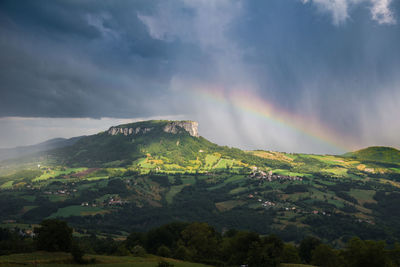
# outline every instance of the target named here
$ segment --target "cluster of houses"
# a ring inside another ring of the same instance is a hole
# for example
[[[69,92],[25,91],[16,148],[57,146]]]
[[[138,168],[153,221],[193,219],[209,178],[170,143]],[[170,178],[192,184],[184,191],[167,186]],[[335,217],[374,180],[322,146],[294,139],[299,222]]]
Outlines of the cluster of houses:
[[[89,206],[93,207],[102,206],[107,206],[105,205],[112,206],[121,206],[124,204],[128,203],[128,201],[121,200],[120,198],[116,197],[112,197],[106,200],[102,203],[99,204],[86,202],[82,202],[81,205],[82,207]]]
[[[108,204],[109,206],[122,205],[128,203],[127,201],[124,201],[120,199],[116,198],[111,198],[108,200]]]
[[[97,204],[95,203],[89,204],[91,203],[86,202],[82,202],[81,205],[82,206],[88,206],[97,207]]]
[[[294,176],[290,176],[273,174],[273,172],[271,171],[267,172],[260,170],[259,171],[257,167],[253,167],[252,170],[252,171],[249,176],[251,178],[260,179],[265,180],[271,182],[277,180],[299,181],[300,181],[304,180],[300,177]]]
[[[70,191],[66,189],[61,189],[53,192],[51,191],[45,191],[44,194],[51,195],[70,195],[72,190],[72,192],[77,192],[77,189],[73,189]]]
[[[262,206],[265,207],[274,207],[276,204],[270,201],[264,201],[266,202],[262,203]]]
[[[271,208],[277,208],[278,210],[285,211],[290,211],[298,213],[306,213],[310,214],[327,216],[331,216],[331,214],[324,211],[313,210],[311,211],[303,211],[299,209],[294,206],[289,207],[283,207],[281,206],[285,204],[279,203],[277,203],[270,201],[267,200],[265,201],[260,198],[256,198],[255,195],[258,195],[258,192],[253,193],[255,194],[250,194],[249,193],[248,198],[253,199],[253,198],[257,200],[262,206],[263,207],[268,209]],[[286,206],[288,204],[284,205]]]

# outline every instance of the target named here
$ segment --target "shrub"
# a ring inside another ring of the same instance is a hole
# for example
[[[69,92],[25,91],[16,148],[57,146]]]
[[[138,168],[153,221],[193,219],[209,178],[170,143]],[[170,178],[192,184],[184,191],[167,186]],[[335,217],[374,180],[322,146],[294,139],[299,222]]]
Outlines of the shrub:
[[[146,251],[142,246],[138,245],[134,246],[131,252],[134,256],[142,257],[145,256],[146,252]]]
[[[171,256],[171,252],[169,248],[164,245],[163,245],[159,247],[157,251],[157,255],[164,257],[169,257]]]

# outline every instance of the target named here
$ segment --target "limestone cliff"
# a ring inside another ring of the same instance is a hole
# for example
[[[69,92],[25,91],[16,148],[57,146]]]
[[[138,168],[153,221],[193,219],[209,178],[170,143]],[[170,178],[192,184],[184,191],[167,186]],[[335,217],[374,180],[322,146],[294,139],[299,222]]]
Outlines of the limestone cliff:
[[[163,127],[164,132],[172,133],[174,134],[178,133],[180,129],[183,129],[187,131],[190,135],[195,137],[199,137],[198,130],[198,123],[193,121],[174,121],[168,123]]]
[[[145,134],[153,130],[157,127],[161,126],[163,131],[168,133],[177,134],[183,130],[187,132],[194,137],[199,137],[198,130],[198,123],[193,121],[163,121],[161,125],[156,124],[152,126],[144,126],[139,123],[135,123],[126,125],[114,126],[110,128],[107,132],[110,135],[115,135],[122,134],[126,136],[130,135]]]

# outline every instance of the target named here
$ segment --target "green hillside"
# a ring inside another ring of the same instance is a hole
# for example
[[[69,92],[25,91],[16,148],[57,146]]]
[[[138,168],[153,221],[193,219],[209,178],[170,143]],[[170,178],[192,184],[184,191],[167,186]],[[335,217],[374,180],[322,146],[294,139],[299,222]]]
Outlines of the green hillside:
[[[125,135],[121,133],[114,135],[104,132],[83,138],[70,147],[55,150],[50,154],[55,157],[59,163],[69,165],[81,165],[101,167],[105,165],[110,166],[126,166],[136,161],[150,157],[154,160],[165,162],[168,164],[175,164],[186,165],[195,160],[201,155],[200,150],[210,152],[217,150],[218,146],[201,137],[193,137],[183,129],[176,134],[164,132],[163,128],[169,121],[147,121],[117,126],[118,128],[127,129],[131,128],[136,129],[152,129],[147,132],[140,131],[139,133],[130,135]]]
[[[392,147],[374,146],[375,147],[370,147],[353,152],[352,152],[345,154],[345,156],[350,157],[356,158],[357,159],[368,160],[385,162],[394,163],[400,163],[400,151]]]
[[[84,137],[71,146],[53,150],[18,163],[0,162],[0,219],[4,227],[18,227],[26,228],[46,218],[62,218],[83,231],[90,229],[98,233],[107,233],[119,238],[133,229],[142,231],[173,221],[205,221],[220,230],[232,228],[251,230],[263,234],[277,233],[286,241],[298,241],[307,235],[313,235],[339,246],[350,236],[354,235],[372,239],[380,238],[400,241],[400,214],[397,208],[400,204],[400,165],[395,156],[398,151],[390,148],[370,148],[342,156],[287,153],[261,150],[247,151],[217,145],[196,134],[193,122],[149,121],[117,126],[95,135]]]

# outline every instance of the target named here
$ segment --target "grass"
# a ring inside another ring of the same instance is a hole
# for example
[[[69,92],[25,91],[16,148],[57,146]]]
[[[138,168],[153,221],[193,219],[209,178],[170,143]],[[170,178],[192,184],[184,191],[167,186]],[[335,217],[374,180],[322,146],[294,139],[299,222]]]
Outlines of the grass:
[[[189,176],[187,177],[183,177],[181,178],[183,183],[184,184],[188,185],[192,185],[195,184],[196,181],[194,177],[193,176]]]
[[[239,200],[228,200],[230,201],[218,202],[220,203],[215,203],[216,208],[220,211],[227,211],[234,208],[234,207],[244,205],[246,202]]]
[[[93,181],[102,180],[110,178],[107,176],[103,176],[101,177],[95,177],[87,178],[84,180]]]
[[[168,204],[171,204],[173,201],[174,196],[180,192],[186,185],[185,184],[181,184],[183,185],[172,186],[168,192],[167,193],[165,197],[166,200]]]
[[[37,206],[24,206],[23,209],[24,212],[26,212],[33,209],[39,207]]]
[[[385,184],[389,184],[395,187],[400,188],[400,183],[398,182],[393,181],[381,178],[382,179],[379,179],[381,183]]]
[[[211,168],[217,163],[221,156],[219,153],[213,153],[215,154],[207,155],[205,158],[205,167],[207,168]]]
[[[316,267],[312,265],[302,264],[295,264],[287,263],[283,263],[279,266],[284,267]]]
[[[331,173],[338,176],[346,176],[347,174],[347,169],[345,168],[328,168],[320,170],[323,171]]]
[[[75,266],[82,266],[77,264],[72,263],[70,254],[62,252],[50,252],[38,251],[40,252],[18,254],[14,254],[5,256],[0,256],[0,266],[24,266],[28,265],[54,267]],[[122,256],[87,255],[83,257],[88,260],[92,258],[96,258],[96,264],[88,264],[83,266],[93,266],[100,267],[105,266],[126,267],[130,266],[145,267],[155,267],[159,261],[164,260],[178,267],[204,267],[208,265],[186,262],[173,259],[159,257],[152,255],[147,255],[144,257]]]
[[[82,216],[100,214],[108,212],[98,207],[83,206],[79,206],[75,205],[73,206],[66,206],[68,207],[58,209],[57,212],[48,217],[51,218],[64,217],[77,216]]]
[[[55,202],[61,201],[65,201],[68,197],[67,195],[55,194],[51,194],[53,195],[47,195],[50,201]]]
[[[243,193],[241,192],[247,191],[247,188],[245,187],[238,187],[234,189],[233,189],[228,193],[232,195]]]
[[[233,182],[236,182],[243,179],[244,177],[239,175],[235,175],[233,176],[232,176],[229,178],[225,180],[224,181],[225,184]]]
[[[309,175],[302,173],[294,172],[288,171],[290,170],[280,169],[275,169],[277,170],[273,170],[274,175],[275,174],[288,176],[301,177],[309,176]]]
[[[0,188],[3,189],[7,189],[12,188],[12,186],[14,182],[15,181],[10,180],[12,181],[8,181],[1,185]]]
[[[47,171],[40,176],[32,180],[34,182],[42,181],[45,180],[56,177],[61,175],[65,175],[73,173],[81,172],[87,170],[87,168],[68,168],[70,169],[62,170],[53,170]]]
[[[352,196],[358,200],[358,201],[361,205],[365,203],[376,203],[376,202],[373,198],[374,194],[375,196],[375,191],[373,190],[368,190],[354,189],[350,189],[352,190],[348,193]]]
[[[233,165],[235,161],[236,160],[231,159],[227,159],[221,158],[214,167],[216,169],[224,169],[231,168]]]
[[[248,153],[252,154],[259,157],[269,159],[275,160],[288,162],[292,162],[293,160],[294,159],[284,153],[280,152],[279,152],[256,150],[257,151],[248,151]]]

